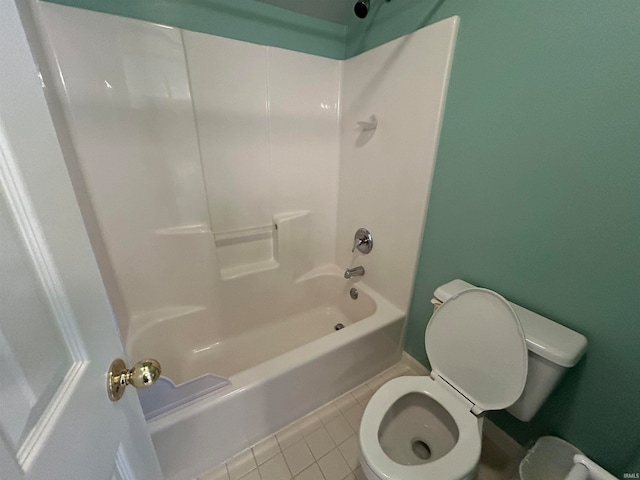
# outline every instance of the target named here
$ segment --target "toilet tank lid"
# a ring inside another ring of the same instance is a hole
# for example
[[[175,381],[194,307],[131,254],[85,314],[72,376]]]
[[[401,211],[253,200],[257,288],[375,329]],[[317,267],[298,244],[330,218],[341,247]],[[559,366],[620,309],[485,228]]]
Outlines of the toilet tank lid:
[[[538,314],[513,303],[509,302],[519,319],[524,332],[528,349],[551,362],[563,367],[573,367],[580,359],[586,350],[587,340],[583,335]],[[435,297],[443,302],[464,290],[476,287],[471,284],[460,279],[456,279],[437,288],[434,293]]]

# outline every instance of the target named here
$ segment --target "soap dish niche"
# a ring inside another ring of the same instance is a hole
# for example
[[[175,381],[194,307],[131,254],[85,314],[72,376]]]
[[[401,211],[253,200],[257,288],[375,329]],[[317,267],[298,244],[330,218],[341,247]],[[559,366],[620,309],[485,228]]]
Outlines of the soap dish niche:
[[[277,238],[274,224],[259,227],[246,229],[237,231],[214,234],[216,250],[221,275],[223,279],[227,279],[277,268],[278,262],[275,254]]]
[[[371,115],[367,121],[356,121],[357,125],[361,128],[362,132],[372,132],[372,133],[376,130],[378,125],[378,121],[376,115]]]
[[[359,129],[359,133],[357,137],[355,142],[356,146],[361,147],[368,143],[372,138],[377,130],[378,126],[378,120],[376,115],[372,115],[365,121],[357,121],[356,123]]]

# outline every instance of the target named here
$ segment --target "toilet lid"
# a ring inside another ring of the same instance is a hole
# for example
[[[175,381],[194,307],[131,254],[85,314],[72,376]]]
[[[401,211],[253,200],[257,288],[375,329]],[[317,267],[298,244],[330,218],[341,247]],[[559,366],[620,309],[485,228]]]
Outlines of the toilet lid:
[[[507,301],[495,292],[479,288],[470,288],[452,297],[439,307],[430,320],[425,332],[425,348],[433,371],[475,404],[474,413],[490,410],[504,409],[518,400],[524,388],[527,375],[528,361],[525,337],[517,316]]]

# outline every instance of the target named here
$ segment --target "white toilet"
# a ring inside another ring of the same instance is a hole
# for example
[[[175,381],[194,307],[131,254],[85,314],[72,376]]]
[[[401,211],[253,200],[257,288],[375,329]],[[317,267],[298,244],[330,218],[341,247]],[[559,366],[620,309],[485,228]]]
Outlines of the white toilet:
[[[460,280],[455,280],[436,289],[436,297],[443,302],[429,321],[425,334],[425,346],[433,370],[428,377],[400,377],[386,383],[373,396],[365,409],[360,428],[361,465],[368,480],[457,480],[473,478],[480,458],[483,412],[513,407],[511,413],[522,420],[528,421],[544,401],[568,367],[575,365],[586,349],[585,337],[543,317],[510,303],[494,292],[476,287]],[[532,395],[526,395],[529,384],[534,386]]]

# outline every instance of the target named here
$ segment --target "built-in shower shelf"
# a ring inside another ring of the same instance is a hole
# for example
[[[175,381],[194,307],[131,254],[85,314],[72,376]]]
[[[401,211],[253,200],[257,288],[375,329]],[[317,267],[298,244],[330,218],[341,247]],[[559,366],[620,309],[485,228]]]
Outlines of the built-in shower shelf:
[[[222,279],[230,279],[278,268],[279,264],[274,251],[276,230],[274,224],[241,229],[234,231],[215,233],[214,238],[220,272]]]
[[[155,230],[155,233],[159,235],[194,235],[207,234],[211,235],[212,232],[208,225],[202,224],[194,224],[192,225],[177,226],[171,227],[163,228]]]
[[[271,224],[267,225],[240,229],[232,231],[213,233],[217,244],[242,243],[266,236],[271,235],[274,229],[276,229],[275,225]]]
[[[220,275],[225,280],[281,268],[291,273],[294,277],[300,275],[302,270],[308,269],[307,252],[308,254],[310,213],[307,209],[298,211],[282,212],[273,216],[273,223],[266,225],[245,228],[232,231],[215,232],[214,237]]]

